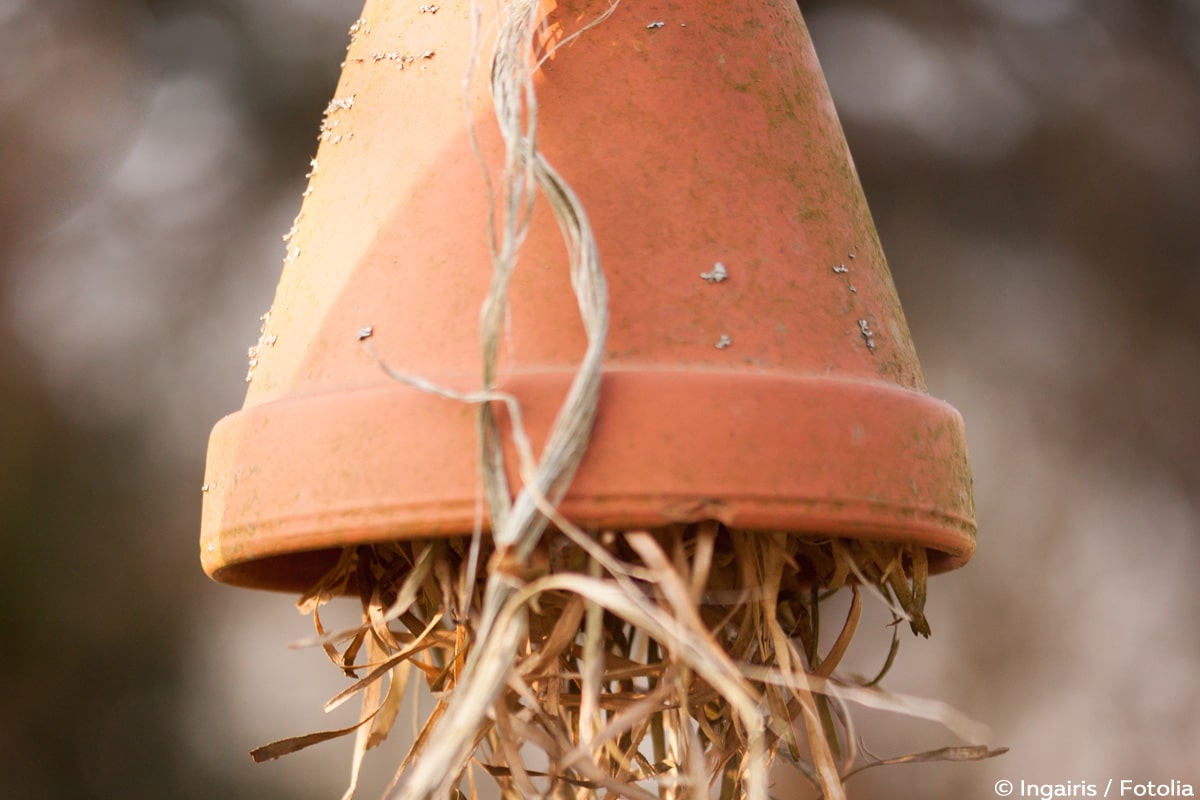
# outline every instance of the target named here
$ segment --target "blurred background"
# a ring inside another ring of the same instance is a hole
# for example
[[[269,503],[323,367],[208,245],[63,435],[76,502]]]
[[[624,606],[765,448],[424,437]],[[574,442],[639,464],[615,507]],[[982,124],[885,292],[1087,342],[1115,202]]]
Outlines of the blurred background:
[[[851,783],[853,798],[988,798],[997,778],[1046,783],[1200,779],[1200,350],[1200,3],[1195,0],[801,0],[898,286],[932,393],[952,402],[967,420],[977,492],[980,549],[969,567],[931,583],[931,640],[904,642],[889,688],[948,701],[990,727],[1011,754],[981,764],[900,766],[868,772]],[[349,770],[349,742],[339,742],[269,764],[252,765],[246,751],[269,740],[352,722],[324,717],[319,705],[343,684],[318,652],[286,648],[310,629],[288,598],[218,587],[201,574],[196,548],[207,431],[243,400],[246,351],[272,298],[289,228],[359,0],[0,0],[0,687],[0,796],[18,798],[340,798]],[[859,722],[873,753],[891,755],[955,742],[935,727],[869,713]],[[395,760],[382,755],[361,796],[376,797]]]

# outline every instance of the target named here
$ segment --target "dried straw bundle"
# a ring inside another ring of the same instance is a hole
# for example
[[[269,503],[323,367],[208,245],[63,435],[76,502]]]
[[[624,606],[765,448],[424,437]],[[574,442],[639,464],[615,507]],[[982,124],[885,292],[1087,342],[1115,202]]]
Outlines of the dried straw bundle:
[[[549,533],[528,565],[498,563],[495,551],[474,549],[470,537],[347,548],[337,565],[298,602],[301,610],[312,613],[318,636],[331,661],[355,682],[325,704],[330,710],[359,692],[364,695],[360,723],[352,728],[283,740],[255,750],[256,761],[274,758],[330,738],[357,732],[354,776],[366,750],[385,740],[397,717],[408,678],[415,668],[438,701],[396,774],[389,794],[423,756],[446,743],[439,724],[461,684],[465,666],[480,641],[479,622],[486,618],[486,580],[476,577],[473,550],[521,587],[497,617],[499,629],[525,619],[513,662],[482,665],[502,672],[504,689],[479,716],[480,723],[467,737],[470,758],[454,765],[440,788],[475,798],[473,775],[465,792],[460,787],[472,762],[496,779],[505,798],[588,797],[668,798],[753,796],[771,758],[785,756],[829,797],[843,797],[842,780],[876,761],[860,750],[845,700],[939,719],[970,737],[966,725],[934,703],[928,709],[873,688],[894,658],[897,638],[880,675],[871,680],[844,677],[835,671],[858,627],[862,584],[876,589],[915,632],[929,634],[922,611],[926,575],[923,549],[861,540],[812,540],[785,533],[733,531],[712,521],[641,532],[608,533],[596,539],[574,529]],[[348,590],[361,598],[364,623],[353,630],[329,634],[320,621],[320,606]],[[827,652],[818,652],[821,604],[834,590],[845,587],[854,595],[840,633]],[[984,747],[959,747],[901,759],[974,759],[996,754]]]

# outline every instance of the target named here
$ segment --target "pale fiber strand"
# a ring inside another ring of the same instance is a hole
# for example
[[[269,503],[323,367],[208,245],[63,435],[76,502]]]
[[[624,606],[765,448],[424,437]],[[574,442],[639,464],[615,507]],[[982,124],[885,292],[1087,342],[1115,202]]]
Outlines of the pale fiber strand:
[[[508,312],[507,291],[525,237],[537,192],[542,192],[555,216],[568,250],[570,274],[588,345],[549,435],[540,460],[534,467],[522,458],[522,489],[510,506],[501,439],[490,404],[480,406],[481,469],[498,554],[525,563],[548,524],[538,509],[541,504],[558,505],[585,452],[596,412],[608,321],[607,290],[591,226],[578,198],[538,150],[536,142],[537,108],[532,75],[532,46],[540,4],[537,0],[513,0],[502,4],[491,78],[493,101],[506,151],[500,229],[492,234],[492,281],[481,311],[484,392],[495,390],[497,357]],[[486,712],[503,690],[528,624],[525,606],[508,602],[523,584],[500,568],[489,572],[477,635],[446,712],[431,739],[438,743],[422,752],[393,796],[399,800],[424,800],[447,795],[470,760],[479,730],[486,724]]]

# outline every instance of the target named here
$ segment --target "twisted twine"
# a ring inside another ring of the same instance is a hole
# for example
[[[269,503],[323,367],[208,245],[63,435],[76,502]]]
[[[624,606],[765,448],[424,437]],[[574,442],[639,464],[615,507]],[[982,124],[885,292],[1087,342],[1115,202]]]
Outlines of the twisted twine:
[[[484,398],[507,399],[495,394],[497,358],[508,310],[508,291],[539,192],[550,205],[567,248],[569,272],[588,344],[550,432],[540,460],[533,462],[531,451],[521,447],[520,472],[523,486],[513,500],[506,476],[501,435],[491,403],[479,405],[480,466],[496,550],[494,568],[507,559],[525,563],[549,523],[540,508],[559,504],[584,455],[596,413],[609,315],[607,289],[593,231],[580,200],[538,148],[533,44],[539,20],[539,0],[511,0],[502,6],[491,72],[491,92],[505,150],[499,225],[493,213],[491,234],[492,278],[481,312]],[[504,569],[492,568],[488,573],[476,646],[472,648],[445,716],[438,724],[438,747],[428,748],[414,764],[394,796],[398,800],[420,800],[447,795],[471,757],[488,709],[503,689],[528,623],[523,603],[510,603],[523,584]],[[473,10],[478,30],[479,10]],[[510,414],[515,428],[520,419]]]

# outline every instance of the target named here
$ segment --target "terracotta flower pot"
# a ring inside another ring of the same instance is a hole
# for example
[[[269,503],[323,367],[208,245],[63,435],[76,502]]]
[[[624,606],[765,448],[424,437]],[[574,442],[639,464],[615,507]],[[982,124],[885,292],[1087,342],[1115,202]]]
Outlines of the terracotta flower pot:
[[[733,527],[912,542],[929,547],[935,572],[964,564],[974,548],[973,503],[963,424],[954,408],[928,395],[903,313],[817,59],[793,0],[698,0],[685,5],[622,3],[605,22],[553,52],[537,73],[539,146],[580,197],[592,221],[609,286],[610,328],[598,415],[586,455],[560,510],[584,528],[635,528],[713,516]],[[479,387],[478,312],[490,278],[488,191],[503,154],[482,67],[477,67],[464,103],[463,78],[474,48],[468,1],[443,0],[435,14],[410,4],[370,3],[352,38],[275,298],[251,362],[245,406],[216,424],[210,441],[201,540],[202,565],[217,581],[299,591],[327,568],[339,548],[358,543],[468,533],[480,512],[475,408],[404,387],[382,373],[358,339],[368,325],[374,350],[387,365],[463,391]],[[517,397],[536,446],[546,434],[585,346],[560,235],[544,202],[539,200],[512,284],[510,326],[502,348],[501,388]],[[564,0],[544,6],[547,51],[593,18],[606,4]]]

